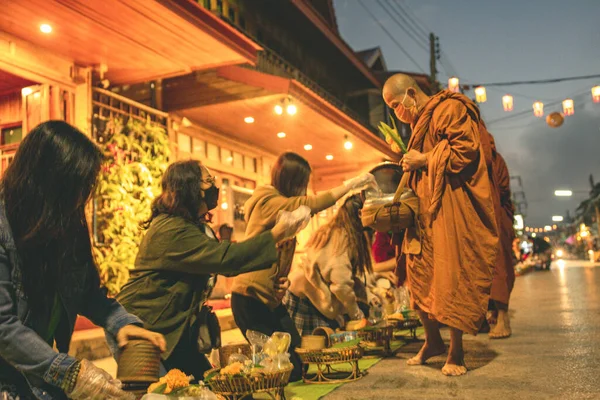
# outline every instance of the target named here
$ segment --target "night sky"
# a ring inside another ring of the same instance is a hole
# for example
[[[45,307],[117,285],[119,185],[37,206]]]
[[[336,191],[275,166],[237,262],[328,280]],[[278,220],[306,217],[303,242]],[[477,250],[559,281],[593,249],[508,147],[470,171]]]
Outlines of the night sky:
[[[530,80],[600,74],[600,0],[505,0],[499,1],[485,0],[334,0],[341,35],[356,51],[381,45],[388,70],[396,70],[429,73],[429,55],[425,33],[432,30],[440,39],[442,54],[439,79],[445,86],[448,76],[457,75],[464,84]],[[553,194],[555,189],[589,190],[588,175],[592,174],[600,182],[600,103],[592,103],[590,88],[600,83],[598,78],[552,84],[512,86],[486,89],[488,101],[480,106],[489,129],[495,137],[499,150],[507,161],[511,174],[521,176],[529,205],[525,225],[540,227],[550,224],[552,215],[565,215],[567,209],[574,210],[586,193],[576,193],[572,199],[556,199]],[[567,117],[563,126],[555,129],[547,126],[544,119],[533,117],[532,104],[536,99],[545,102],[545,113],[563,110],[560,102],[568,97],[575,100],[575,115]],[[362,1],[418,64],[414,64],[394,43],[360,5]],[[514,112],[503,112],[501,98],[506,93],[514,95]],[[424,31],[411,27],[392,12],[392,6],[405,18],[411,17]],[[414,40],[392,19],[391,14],[413,35]],[[525,115],[505,118],[529,110]],[[474,97],[472,90],[467,95]],[[380,4],[388,8],[387,13]]]

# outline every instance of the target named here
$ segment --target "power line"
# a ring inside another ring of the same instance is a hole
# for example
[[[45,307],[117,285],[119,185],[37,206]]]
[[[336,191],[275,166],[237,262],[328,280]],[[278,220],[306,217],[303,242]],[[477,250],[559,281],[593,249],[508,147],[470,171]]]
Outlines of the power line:
[[[427,46],[421,42],[420,42],[418,38],[414,36],[410,30],[406,29],[404,25],[394,16],[384,3],[380,0],[376,0],[379,5],[390,17],[397,26],[410,38],[422,49],[428,52],[429,50]],[[395,12],[395,10],[392,11]]]
[[[559,78],[545,79],[525,81],[500,82],[490,83],[478,83],[474,86],[504,86],[527,85],[555,83],[562,82],[580,80],[596,78],[600,78],[600,74],[596,74],[592,75],[578,76]]]
[[[401,29],[405,32],[427,52],[429,51],[429,41],[428,39],[429,35],[427,34],[423,35],[426,37],[420,36],[419,37],[419,33],[414,33],[409,30],[414,29],[409,21],[394,7],[394,3],[392,3],[388,0],[387,3],[393,13],[397,15],[405,24],[401,24],[399,21],[395,20]],[[377,0],[380,6],[385,9],[389,14],[389,10],[387,10],[385,5],[381,0]]]
[[[398,1],[397,1],[393,3],[398,6],[405,14],[407,14],[413,23],[421,33],[425,35],[423,36],[428,36],[429,32],[433,31],[425,24],[413,13],[408,4],[404,3],[404,4],[404,8],[400,3],[404,2]],[[422,28],[421,25],[425,27],[425,29]]]
[[[363,3],[362,1],[358,1],[359,4],[370,16],[379,26],[386,34],[396,45],[410,61],[412,61],[415,65],[421,72],[425,73],[425,72],[416,61],[402,46],[397,40],[379,20],[375,16]]]
[[[509,94],[515,96],[523,98],[534,101],[553,101],[546,98],[535,97],[512,91],[511,89]],[[507,94],[505,91],[498,89],[494,87],[490,87],[489,89],[498,93]]]
[[[413,24],[423,35],[428,36],[428,31],[431,32],[433,31],[421,20],[417,16],[406,2],[398,0],[393,3],[402,10]],[[441,50],[441,56],[439,60],[442,67],[448,76],[458,76],[457,71],[450,59],[447,53],[443,50]]]

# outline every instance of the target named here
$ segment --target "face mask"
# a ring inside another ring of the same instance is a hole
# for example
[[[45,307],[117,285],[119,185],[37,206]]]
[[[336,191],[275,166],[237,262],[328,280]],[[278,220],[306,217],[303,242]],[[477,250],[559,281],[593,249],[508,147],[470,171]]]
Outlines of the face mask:
[[[207,207],[209,211],[216,208],[218,204],[219,192],[219,188],[218,188],[214,185],[204,191],[204,200]]]
[[[416,108],[416,100],[413,100],[414,102],[413,106],[409,107],[404,106],[404,102],[407,96],[407,92],[405,92],[405,94],[400,104],[402,105],[403,110],[399,118],[398,116],[398,119],[402,121],[404,116],[404,114],[408,108],[409,109]]]

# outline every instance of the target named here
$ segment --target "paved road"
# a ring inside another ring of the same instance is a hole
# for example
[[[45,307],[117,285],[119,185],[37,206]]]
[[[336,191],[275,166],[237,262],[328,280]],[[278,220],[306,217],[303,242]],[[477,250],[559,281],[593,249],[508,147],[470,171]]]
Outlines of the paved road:
[[[485,335],[465,338],[466,362],[471,371],[465,377],[453,378],[443,377],[440,371],[445,358],[435,358],[429,366],[406,367],[406,359],[416,353],[421,344],[408,345],[395,359],[384,360],[371,369],[366,377],[354,383],[345,385],[327,396],[327,400],[400,399],[522,400],[553,399],[600,399],[600,268],[584,262],[561,262],[549,272],[534,272],[518,278],[512,297],[513,321],[513,336],[509,339],[492,341]]]

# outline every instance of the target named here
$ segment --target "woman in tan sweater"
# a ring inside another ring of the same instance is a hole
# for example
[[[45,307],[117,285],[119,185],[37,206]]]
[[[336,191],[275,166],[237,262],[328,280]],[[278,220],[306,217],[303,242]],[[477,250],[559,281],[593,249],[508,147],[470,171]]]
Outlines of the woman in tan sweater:
[[[288,274],[291,268],[296,244],[296,238],[278,243],[278,261],[268,270],[248,273],[237,276],[234,281],[232,289],[232,309],[236,324],[244,334],[250,329],[270,336],[275,331],[291,333],[292,338],[290,352],[294,370],[291,377],[292,381],[301,379],[302,365],[294,350],[300,343],[300,337],[286,309],[281,302],[289,286]],[[314,214],[334,205],[336,201],[352,190],[375,184],[375,178],[370,174],[364,174],[345,182],[343,185],[315,195],[306,195],[312,169],[308,162],[298,154],[287,152],[279,157],[272,170],[271,185],[257,188],[252,197],[245,203],[247,225],[246,232],[247,239],[256,236],[272,227],[275,224],[279,211],[292,211],[303,205],[308,206]]]
[[[345,327],[345,315],[351,320],[360,320],[365,318],[368,308],[368,303],[376,303],[375,297],[367,287],[367,282],[372,272],[372,263],[369,247],[363,229],[359,215],[363,202],[359,195],[354,195],[347,198],[333,219],[314,233],[307,245],[307,253],[305,258],[293,268],[290,274],[290,288],[283,301],[302,336],[310,334],[316,327],[327,326],[335,329]]]

